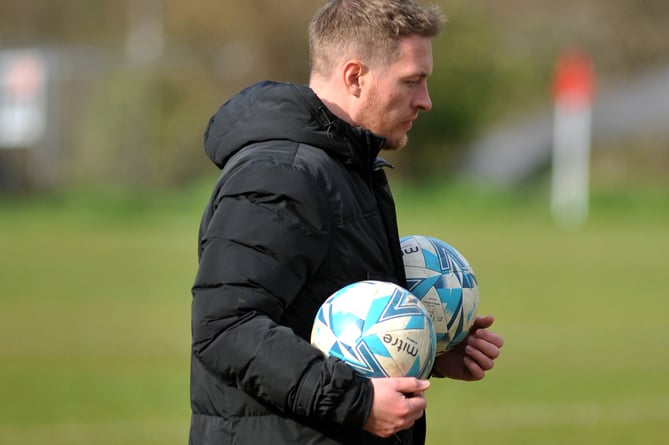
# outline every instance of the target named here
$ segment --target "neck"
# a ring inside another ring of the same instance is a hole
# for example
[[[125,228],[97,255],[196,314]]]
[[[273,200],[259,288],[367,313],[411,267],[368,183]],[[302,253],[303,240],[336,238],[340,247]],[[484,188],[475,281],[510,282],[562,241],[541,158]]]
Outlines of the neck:
[[[346,102],[343,95],[330,82],[319,79],[312,78],[310,81],[309,86],[316,95],[333,114],[352,125],[356,125],[347,109]]]

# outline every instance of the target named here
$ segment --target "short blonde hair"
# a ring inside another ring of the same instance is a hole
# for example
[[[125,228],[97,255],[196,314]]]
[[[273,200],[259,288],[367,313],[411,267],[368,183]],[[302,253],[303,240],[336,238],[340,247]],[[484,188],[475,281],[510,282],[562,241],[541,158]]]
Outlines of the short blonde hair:
[[[438,7],[424,7],[417,5],[414,0],[330,0],[315,15],[310,23],[309,34],[311,73],[327,77],[333,72],[338,61],[343,57],[355,57],[371,64],[376,63],[385,64],[391,59],[398,47],[399,40],[403,37],[417,35],[432,38],[441,32],[445,19]]]

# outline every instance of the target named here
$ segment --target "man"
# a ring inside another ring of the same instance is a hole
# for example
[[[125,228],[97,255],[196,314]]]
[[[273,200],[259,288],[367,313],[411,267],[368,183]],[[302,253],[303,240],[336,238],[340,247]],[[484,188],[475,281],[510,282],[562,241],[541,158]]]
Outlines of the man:
[[[199,237],[199,267],[193,288],[191,396],[192,411],[190,444],[389,444],[422,445],[425,438],[425,395],[430,382],[411,378],[363,379],[343,362],[324,356],[308,342],[316,310],[328,296],[345,285],[368,278],[406,285],[393,202],[383,170],[386,163],[377,156],[381,148],[399,150],[407,143],[407,133],[419,113],[432,108],[426,82],[432,70],[431,38],[439,33],[444,19],[437,9],[417,6],[413,0],[330,0],[314,17],[310,29],[312,71],[309,86],[264,82],[248,88],[224,104],[210,120],[205,136],[205,151],[222,171],[202,220]],[[492,368],[503,339],[488,330],[493,317],[478,318],[472,332],[458,349],[437,358],[434,375],[476,381]]]

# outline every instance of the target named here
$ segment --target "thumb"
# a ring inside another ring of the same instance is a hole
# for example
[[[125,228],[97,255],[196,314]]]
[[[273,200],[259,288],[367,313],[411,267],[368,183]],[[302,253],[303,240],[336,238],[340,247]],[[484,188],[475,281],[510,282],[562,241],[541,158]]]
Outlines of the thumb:
[[[430,385],[429,380],[423,380],[411,377],[405,377],[401,378],[397,378],[397,383],[396,389],[400,392],[407,394],[422,392],[428,389]]]
[[[491,315],[487,315],[485,316],[481,316],[476,318],[474,323],[471,329],[469,330],[472,332],[478,329],[485,329],[491,326],[494,322],[494,317]]]

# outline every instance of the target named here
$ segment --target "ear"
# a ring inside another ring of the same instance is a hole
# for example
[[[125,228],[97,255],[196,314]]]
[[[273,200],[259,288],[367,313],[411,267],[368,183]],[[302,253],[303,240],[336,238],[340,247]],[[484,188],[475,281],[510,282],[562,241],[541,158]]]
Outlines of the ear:
[[[364,64],[358,60],[351,60],[345,64],[343,73],[344,77],[344,82],[349,93],[356,97],[360,96],[364,82],[363,77],[367,70]]]

